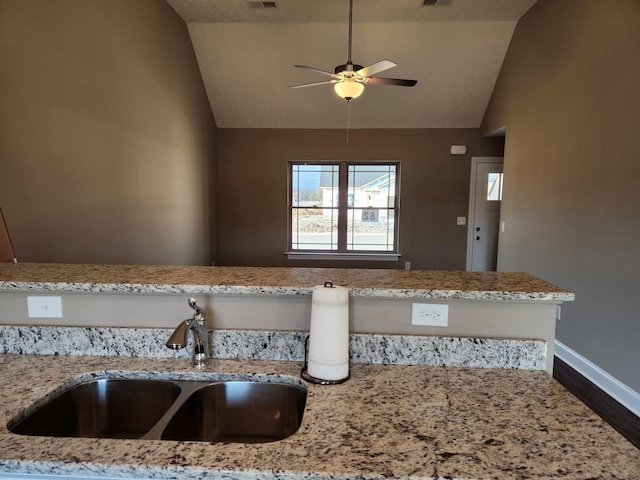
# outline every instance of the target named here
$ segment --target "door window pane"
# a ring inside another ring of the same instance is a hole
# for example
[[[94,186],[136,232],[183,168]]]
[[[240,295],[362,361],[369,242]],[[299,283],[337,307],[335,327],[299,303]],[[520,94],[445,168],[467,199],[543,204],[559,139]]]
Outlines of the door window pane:
[[[487,180],[487,201],[501,201],[502,199],[503,177],[503,173],[489,173]]]

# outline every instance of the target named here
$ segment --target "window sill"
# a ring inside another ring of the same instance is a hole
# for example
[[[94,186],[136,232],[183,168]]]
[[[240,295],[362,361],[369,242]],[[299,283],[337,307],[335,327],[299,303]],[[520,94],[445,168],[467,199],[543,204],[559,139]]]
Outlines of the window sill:
[[[321,260],[352,260],[375,261],[396,261],[400,259],[400,254],[394,253],[340,253],[330,252],[326,253],[320,252],[284,252],[288,259]]]

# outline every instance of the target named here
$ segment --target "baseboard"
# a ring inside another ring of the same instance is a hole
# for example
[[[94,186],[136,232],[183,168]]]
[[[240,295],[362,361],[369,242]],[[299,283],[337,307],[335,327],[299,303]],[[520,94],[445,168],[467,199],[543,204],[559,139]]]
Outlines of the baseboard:
[[[640,393],[636,392],[576,352],[556,340],[555,342],[555,355],[564,362],[602,390],[618,402],[636,415],[640,417]]]

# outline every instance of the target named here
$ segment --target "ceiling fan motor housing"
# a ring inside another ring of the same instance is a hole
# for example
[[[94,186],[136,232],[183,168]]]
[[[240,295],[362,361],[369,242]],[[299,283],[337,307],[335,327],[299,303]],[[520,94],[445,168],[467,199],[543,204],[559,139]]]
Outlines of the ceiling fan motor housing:
[[[348,62],[347,63],[342,65],[336,66],[334,70],[335,74],[339,74],[343,72],[354,72],[360,70],[365,67],[355,64]]]

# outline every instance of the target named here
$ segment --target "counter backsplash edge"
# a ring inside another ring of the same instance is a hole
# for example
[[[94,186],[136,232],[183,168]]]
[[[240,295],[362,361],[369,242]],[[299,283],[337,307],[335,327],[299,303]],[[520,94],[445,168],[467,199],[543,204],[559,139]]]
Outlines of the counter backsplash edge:
[[[386,364],[536,370],[546,370],[547,343],[543,340],[466,337],[451,337],[355,333],[350,335],[350,355],[352,363]],[[0,325],[0,352],[7,354],[72,355],[174,358],[189,358],[191,344],[177,352],[167,348],[165,344],[173,329],[159,328],[137,328],[33,326]],[[302,362],[304,358],[304,346],[308,331],[225,330],[215,330],[210,333],[213,358],[288,361]]]

